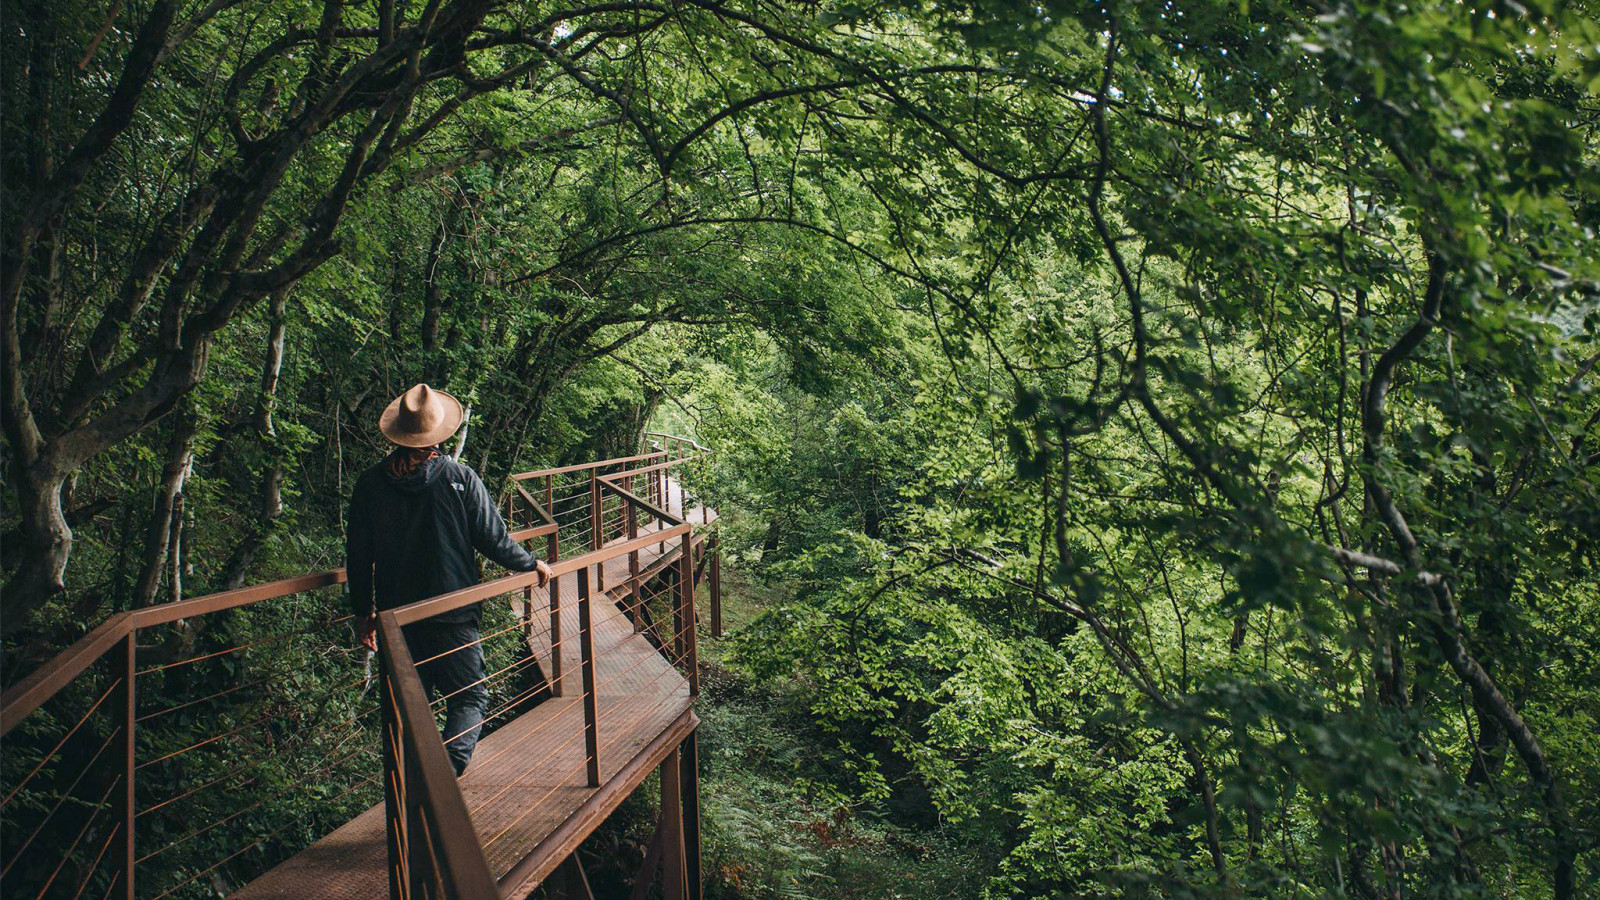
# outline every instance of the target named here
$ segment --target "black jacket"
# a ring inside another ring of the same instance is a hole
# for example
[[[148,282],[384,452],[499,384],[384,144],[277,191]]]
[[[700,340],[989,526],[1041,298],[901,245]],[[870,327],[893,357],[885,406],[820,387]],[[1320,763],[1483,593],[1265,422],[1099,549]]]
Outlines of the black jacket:
[[[476,472],[446,456],[438,456],[399,479],[391,474],[387,459],[368,469],[356,482],[347,517],[346,562],[351,609],[359,617],[479,583],[479,570],[474,550],[512,571],[531,571],[536,559],[509,537],[507,527]],[[429,619],[441,623],[477,623],[481,614],[478,603]]]

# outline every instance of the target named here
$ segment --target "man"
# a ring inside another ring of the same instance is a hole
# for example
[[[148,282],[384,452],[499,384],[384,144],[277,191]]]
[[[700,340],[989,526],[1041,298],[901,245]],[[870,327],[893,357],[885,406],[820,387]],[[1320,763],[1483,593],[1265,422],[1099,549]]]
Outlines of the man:
[[[346,562],[350,600],[362,643],[375,652],[376,613],[479,583],[479,574],[474,550],[512,571],[538,571],[538,585],[546,585],[551,569],[509,538],[507,527],[477,473],[439,450],[464,420],[461,404],[451,395],[419,383],[391,403],[380,417],[379,430],[396,447],[384,460],[365,471],[355,483],[347,518]],[[437,693],[446,696],[447,715],[443,730],[447,751],[458,776],[467,768],[480,732],[488,696],[479,628],[482,604],[473,604],[404,627],[405,639],[430,699]]]

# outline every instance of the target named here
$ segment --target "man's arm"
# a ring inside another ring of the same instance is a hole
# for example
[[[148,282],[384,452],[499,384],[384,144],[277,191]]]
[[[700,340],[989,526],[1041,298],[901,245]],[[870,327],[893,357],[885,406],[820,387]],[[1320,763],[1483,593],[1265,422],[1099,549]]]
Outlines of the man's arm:
[[[472,469],[467,469],[469,482],[467,507],[474,548],[486,557],[512,571],[533,571],[541,564],[526,549],[511,539],[506,523],[494,505],[481,478]]]

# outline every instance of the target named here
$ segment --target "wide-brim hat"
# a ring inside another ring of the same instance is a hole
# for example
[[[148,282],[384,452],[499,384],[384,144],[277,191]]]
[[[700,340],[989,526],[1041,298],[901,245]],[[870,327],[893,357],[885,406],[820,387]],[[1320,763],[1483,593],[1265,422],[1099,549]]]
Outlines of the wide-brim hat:
[[[380,418],[379,429],[388,440],[397,445],[408,447],[433,447],[445,441],[460,427],[464,417],[462,404],[452,395],[419,383],[398,397],[385,409]]]

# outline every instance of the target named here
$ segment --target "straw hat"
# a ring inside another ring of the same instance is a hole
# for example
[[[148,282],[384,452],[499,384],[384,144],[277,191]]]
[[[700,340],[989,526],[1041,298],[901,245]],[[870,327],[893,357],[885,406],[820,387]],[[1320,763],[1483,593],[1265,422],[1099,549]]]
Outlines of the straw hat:
[[[394,400],[382,413],[379,423],[380,430],[387,439],[400,446],[421,448],[435,446],[445,441],[458,429],[463,420],[463,408],[459,401],[450,394],[419,383]]]

